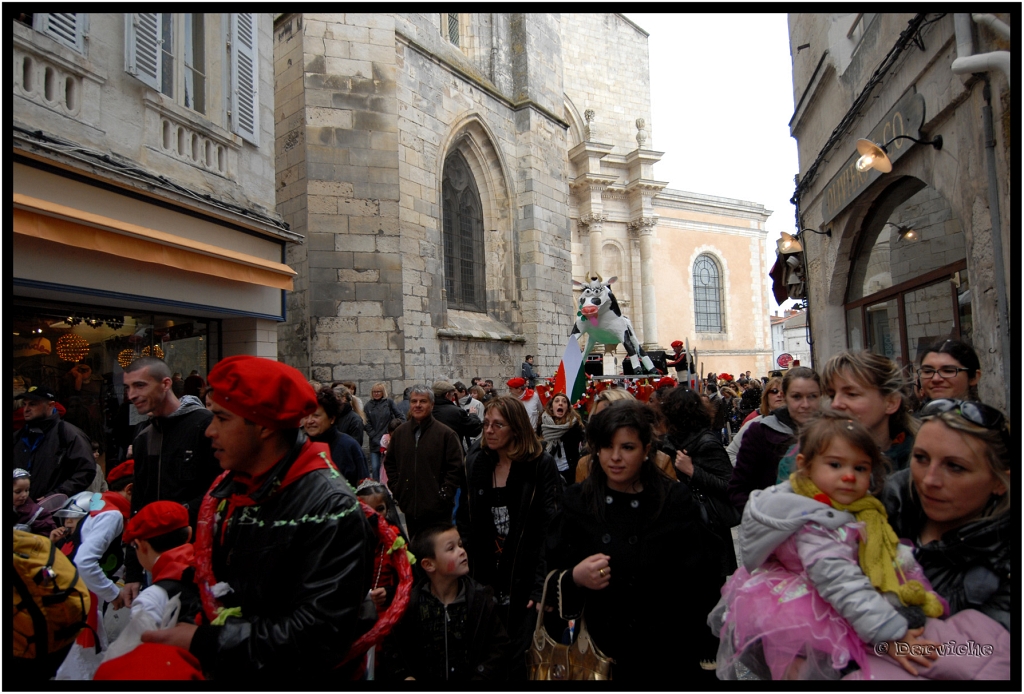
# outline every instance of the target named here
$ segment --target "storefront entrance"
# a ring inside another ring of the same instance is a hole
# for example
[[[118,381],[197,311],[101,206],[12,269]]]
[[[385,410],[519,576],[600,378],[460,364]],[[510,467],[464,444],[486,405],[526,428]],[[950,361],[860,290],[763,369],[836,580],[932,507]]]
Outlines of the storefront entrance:
[[[101,463],[121,461],[139,422],[144,420],[123,397],[123,369],[139,356],[150,355],[165,359],[172,373],[180,374],[173,387],[178,394],[187,394],[184,382],[194,370],[205,380],[210,365],[220,359],[220,321],[172,314],[157,314],[106,307],[18,299],[14,302],[13,357],[15,399],[31,386],[45,386],[58,394],[58,401],[66,410],[64,420],[82,429],[100,447]]]

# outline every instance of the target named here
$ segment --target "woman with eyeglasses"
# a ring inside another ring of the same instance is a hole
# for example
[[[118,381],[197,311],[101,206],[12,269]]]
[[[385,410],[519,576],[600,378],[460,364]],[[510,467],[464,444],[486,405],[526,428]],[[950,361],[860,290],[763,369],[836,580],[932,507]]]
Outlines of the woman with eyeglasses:
[[[541,550],[551,522],[561,502],[562,484],[554,459],[548,454],[532,428],[525,406],[515,396],[501,396],[485,402],[482,437],[470,449],[466,458],[466,480],[457,512],[457,524],[469,557],[471,574],[475,580],[494,589],[499,611],[513,645],[513,669],[525,678],[525,662],[523,658],[533,621],[526,618],[541,595],[538,577],[543,577]]]
[[[819,376],[814,370],[807,367],[795,367],[787,371],[782,381],[784,405],[774,410],[760,421],[755,423],[745,432],[736,460],[736,464],[728,486],[728,496],[737,509],[743,510],[751,491],[775,485],[779,462],[794,443],[799,432],[799,427],[811,420],[820,408],[821,385]]]
[[[847,351],[832,356],[822,370],[821,378],[825,395],[830,398],[830,408],[843,413],[865,426],[893,470],[905,469],[909,462],[912,443],[919,424],[912,416],[903,395],[904,379],[903,374],[897,365],[886,357],[868,351]],[[779,462],[776,483],[787,480],[796,467],[795,462],[800,447],[794,445]]]
[[[782,407],[785,403],[782,387],[782,377],[773,377],[766,382],[760,397],[760,407],[752,412],[744,419],[740,428],[726,449],[733,467],[735,467],[738,454],[745,434],[749,429],[752,423],[761,421],[774,410]]]
[[[896,534],[915,543],[915,555],[935,590],[949,602],[951,614],[970,608],[983,612],[1010,630],[1011,598],[1010,569],[1014,547],[1020,547],[1010,515],[1011,501],[1011,439],[1009,423],[999,410],[975,401],[940,399],[926,404],[919,413],[923,422],[914,442],[910,468],[891,475],[881,496]]]
[[[975,351],[967,344],[958,340],[948,339],[933,345],[926,350],[921,360],[921,365],[917,372],[919,387],[925,402],[936,399],[963,399],[978,400],[977,385],[980,379],[980,361]]]

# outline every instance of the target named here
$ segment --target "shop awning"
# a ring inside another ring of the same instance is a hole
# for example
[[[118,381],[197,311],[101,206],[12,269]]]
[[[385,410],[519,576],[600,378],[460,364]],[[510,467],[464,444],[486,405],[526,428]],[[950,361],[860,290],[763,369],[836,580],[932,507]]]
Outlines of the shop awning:
[[[14,232],[68,246],[106,253],[120,257],[258,285],[291,290],[296,272],[287,265],[231,250],[21,194],[14,193]]]

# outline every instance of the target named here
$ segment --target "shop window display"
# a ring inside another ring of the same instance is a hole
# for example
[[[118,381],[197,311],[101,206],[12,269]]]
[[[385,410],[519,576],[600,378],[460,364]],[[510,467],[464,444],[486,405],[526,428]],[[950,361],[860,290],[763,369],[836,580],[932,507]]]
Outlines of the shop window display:
[[[146,353],[164,358],[172,372],[179,372],[184,380],[194,369],[204,380],[210,365],[217,360],[219,321],[173,315],[151,314],[100,307],[56,305],[23,301],[14,305],[13,366],[13,403],[15,408],[22,406],[19,396],[32,386],[44,386],[58,393],[58,402],[65,408],[64,419],[79,428],[100,446],[101,466],[122,460],[139,422],[144,420],[124,398],[123,372],[133,359]]]

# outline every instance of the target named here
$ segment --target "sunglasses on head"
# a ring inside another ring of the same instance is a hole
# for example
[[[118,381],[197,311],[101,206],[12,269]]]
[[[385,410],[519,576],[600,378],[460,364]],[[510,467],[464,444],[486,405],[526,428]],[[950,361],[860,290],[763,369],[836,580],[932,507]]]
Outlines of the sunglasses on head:
[[[1006,422],[1004,415],[1000,410],[980,402],[949,399],[938,399],[928,403],[918,412],[921,419],[953,411],[966,421],[990,430],[1001,430],[1005,428]]]

